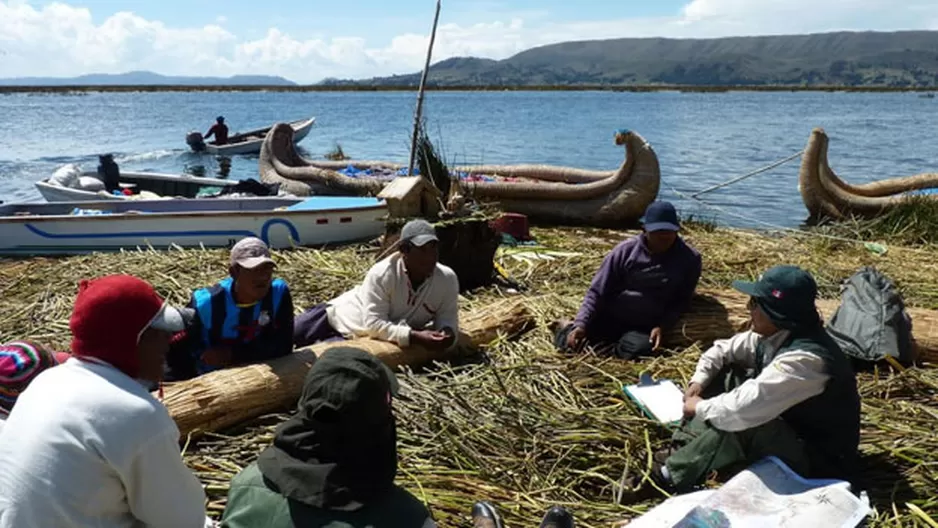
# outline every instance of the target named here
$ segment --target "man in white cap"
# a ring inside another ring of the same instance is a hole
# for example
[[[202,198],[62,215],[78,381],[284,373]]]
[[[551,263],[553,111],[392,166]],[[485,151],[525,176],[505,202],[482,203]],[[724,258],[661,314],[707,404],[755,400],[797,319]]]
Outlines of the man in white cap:
[[[458,331],[458,304],[459,286],[457,277],[452,269],[438,262],[438,238],[432,224],[419,219],[410,221],[402,228],[398,252],[374,265],[367,274],[362,284],[328,302],[315,306],[297,318],[294,333],[294,345],[300,347],[322,341],[358,337],[366,337],[393,342],[404,348],[413,344],[436,350],[446,349],[455,344]]]
[[[211,525],[205,515],[205,494],[199,482],[184,464],[179,451],[179,430],[167,410],[147,389],[143,383],[159,383],[171,335],[185,326],[181,312],[165,303],[150,284],[134,276],[116,275],[81,282],[70,320],[72,357],[63,364],[41,372],[20,395],[0,436],[0,528],[49,527],[79,527],[118,528],[132,526],[197,528]]]
[[[185,331],[175,335],[167,360],[167,378],[174,380],[188,379],[216,369],[268,360],[292,353],[293,326],[294,322],[292,297],[286,283],[282,278],[272,278],[276,264],[271,257],[268,246],[259,238],[247,237],[233,246],[230,254],[229,277],[210,287],[197,290],[193,293],[189,306],[195,311],[195,315]]]

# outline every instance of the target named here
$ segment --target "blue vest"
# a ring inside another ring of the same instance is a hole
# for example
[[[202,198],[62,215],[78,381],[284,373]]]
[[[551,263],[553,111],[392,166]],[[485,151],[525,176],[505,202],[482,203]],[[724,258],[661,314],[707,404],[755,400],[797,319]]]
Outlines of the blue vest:
[[[269,291],[263,299],[252,307],[242,308],[236,304],[232,293],[233,279],[229,277],[210,287],[196,290],[193,294],[194,305],[202,325],[201,346],[197,353],[197,369],[200,374],[216,369],[202,363],[200,357],[202,352],[213,345],[226,344],[231,346],[252,341],[261,330],[273,324],[284,294],[287,290],[286,282],[279,278],[273,280]],[[253,310],[251,317],[250,335],[244,335],[241,320],[243,310]]]

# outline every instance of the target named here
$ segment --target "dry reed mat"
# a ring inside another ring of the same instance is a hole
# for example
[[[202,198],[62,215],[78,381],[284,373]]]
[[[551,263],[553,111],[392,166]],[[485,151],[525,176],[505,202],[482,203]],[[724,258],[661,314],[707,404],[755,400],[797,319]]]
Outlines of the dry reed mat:
[[[631,364],[589,356],[567,357],[552,352],[547,326],[554,317],[572,316],[604,255],[628,233],[601,230],[535,229],[534,234],[547,248],[575,256],[549,256],[543,251],[524,248],[503,251],[499,261],[512,277],[525,283],[524,304],[536,317],[538,327],[518,341],[495,342],[481,362],[458,366],[448,365],[402,374],[403,395],[395,404],[400,427],[400,482],[429,505],[441,526],[468,526],[468,512],[474,500],[489,499],[500,506],[510,527],[535,526],[544,510],[553,503],[570,506],[583,527],[608,527],[613,522],[640,514],[658,502],[623,505],[616,502],[623,478],[646,470],[648,450],[668,445],[668,431],[645,419],[621,394],[621,384],[633,381],[642,370],[686,384],[702,348],[696,344]],[[862,473],[876,511],[871,526],[937,526],[938,516],[938,370],[926,367],[897,372],[885,369],[859,375],[863,398]],[[174,302],[185,302],[191,289],[209,284],[225,274],[226,252],[186,250],[14,261],[0,264],[0,292],[5,304],[0,316],[0,339],[35,338],[63,348],[68,344],[67,320],[78,279],[114,272],[135,273],[152,282]],[[858,245],[802,236],[771,236],[690,225],[686,237],[704,254],[703,288],[725,291],[734,278],[753,278],[770,265],[785,262],[804,266],[816,275],[826,298],[836,297],[838,282],[863,265],[875,265],[896,280],[911,307],[938,309],[938,266],[929,247],[905,248],[888,245],[884,255]],[[206,436],[187,445],[184,458],[207,486],[211,514],[221,515],[230,478],[267,446],[282,415],[271,415],[237,430]],[[299,310],[327,299],[355,284],[373,262],[374,248],[362,246],[330,251],[306,250],[275,252],[280,275],[288,279]],[[511,295],[497,286],[463,297],[464,308],[471,309]]]

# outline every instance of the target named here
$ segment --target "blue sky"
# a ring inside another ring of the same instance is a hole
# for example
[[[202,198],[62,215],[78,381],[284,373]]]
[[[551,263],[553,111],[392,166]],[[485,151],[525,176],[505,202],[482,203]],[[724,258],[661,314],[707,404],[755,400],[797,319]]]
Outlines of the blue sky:
[[[0,77],[57,76],[148,70],[175,75],[211,75],[258,74],[281,75],[301,83],[316,82],[326,77],[361,78],[417,71],[422,67],[435,0],[279,0],[275,2],[236,0],[0,0]],[[657,0],[444,0],[433,61],[460,55],[502,59],[532,47],[564,41],[629,37],[703,38],[738,35],[784,34],[850,30],[938,29],[938,1],[930,0]]]

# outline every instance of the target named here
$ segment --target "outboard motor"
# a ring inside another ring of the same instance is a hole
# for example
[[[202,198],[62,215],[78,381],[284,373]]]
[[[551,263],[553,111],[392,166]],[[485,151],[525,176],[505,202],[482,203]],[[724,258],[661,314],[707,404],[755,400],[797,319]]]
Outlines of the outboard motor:
[[[200,152],[206,150],[206,145],[203,136],[200,132],[196,131],[190,131],[186,136],[186,142],[190,147],[193,151]]]

